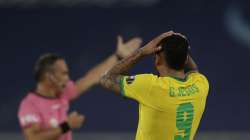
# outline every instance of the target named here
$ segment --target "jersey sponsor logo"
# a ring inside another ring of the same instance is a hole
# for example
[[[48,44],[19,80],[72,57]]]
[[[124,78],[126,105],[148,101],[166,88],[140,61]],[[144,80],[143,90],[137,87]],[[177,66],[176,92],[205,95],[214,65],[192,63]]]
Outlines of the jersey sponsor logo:
[[[38,123],[40,121],[38,117],[36,115],[32,114],[28,114],[26,115],[25,115],[21,117],[20,118],[21,123],[22,125],[26,125],[32,123]]]
[[[133,83],[135,79],[135,76],[128,76],[130,77],[126,78],[126,81],[128,85]]]

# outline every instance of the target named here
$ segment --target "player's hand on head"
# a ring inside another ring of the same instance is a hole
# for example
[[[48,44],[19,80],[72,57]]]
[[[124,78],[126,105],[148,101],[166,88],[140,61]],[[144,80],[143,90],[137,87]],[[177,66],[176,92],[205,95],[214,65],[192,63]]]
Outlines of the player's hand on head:
[[[141,48],[143,55],[148,55],[156,53],[160,51],[161,50],[161,46],[159,46],[159,44],[162,40],[163,39],[174,34],[174,32],[173,31],[169,31],[169,32],[162,33],[162,34],[156,37],[151,41],[143,47]]]
[[[139,37],[135,37],[131,39],[126,42],[125,43],[122,36],[118,36],[117,39],[117,49],[116,53],[119,57],[124,58],[130,55],[141,46],[142,42],[142,39]]]
[[[187,37],[181,33],[174,33],[174,34],[182,37],[183,38],[187,39]]]
[[[67,123],[68,123],[71,129],[76,129],[80,128],[85,121],[85,116],[80,114],[76,112],[71,112],[73,113],[70,113],[67,119]]]
[[[184,35],[181,33],[173,33],[176,35],[180,36],[185,39],[188,40],[188,38]],[[191,49],[190,45],[189,48],[190,49]]]

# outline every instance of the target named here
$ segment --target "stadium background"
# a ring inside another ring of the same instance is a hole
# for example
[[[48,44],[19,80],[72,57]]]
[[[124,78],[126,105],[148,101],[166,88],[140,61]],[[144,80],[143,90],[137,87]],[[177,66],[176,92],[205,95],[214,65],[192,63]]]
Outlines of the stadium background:
[[[175,0],[107,0],[53,0],[48,1],[36,0],[0,0],[0,61],[1,66],[0,73],[1,77],[0,112],[1,116],[0,123],[0,139],[22,140],[21,133],[16,114],[21,98],[34,87],[34,81],[32,75],[32,66],[41,53],[52,52],[64,55],[70,67],[71,78],[75,80],[96,64],[100,62],[114,52],[116,47],[116,37],[119,33],[124,36],[126,40],[135,36],[143,37],[145,43],[155,36],[165,31],[172,30],[184,33],[189,38],[194,56],[202,72],[210,79],[210,93],[208,98],[207,107],[198,132],[197,140],[231,140],[250,139],[250,105],[249,101],[250,95],[250,78],[249,73],[250,67],[250,18],[249,1],[245,0],[232,1],[224,0],[217,1],[205,0],[191,0],[187,1]],[[96,86],[72,105],[71,110],[77,110],[86,115],[87,121],[82,129],[77,132],[76,139],[101,140],[132,140],[137,126],[138,108],[136,102],[117,97],[99,86]],[[148,57],[138,64],[130,74],[154,72],[152,57]]]

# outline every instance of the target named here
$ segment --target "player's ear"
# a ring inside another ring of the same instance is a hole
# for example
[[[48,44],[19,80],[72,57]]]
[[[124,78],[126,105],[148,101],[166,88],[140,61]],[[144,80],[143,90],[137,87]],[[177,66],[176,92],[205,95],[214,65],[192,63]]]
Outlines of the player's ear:
[[[47,78],[49,82],[52,83],[56,83],[57,82],[55,77],[52,73],[48,72],[45,73],[46,80]]]
[[[162,65],[163,63],[161,56],[161,53],[156,53],[155,56],[155,65],[158,66]]]

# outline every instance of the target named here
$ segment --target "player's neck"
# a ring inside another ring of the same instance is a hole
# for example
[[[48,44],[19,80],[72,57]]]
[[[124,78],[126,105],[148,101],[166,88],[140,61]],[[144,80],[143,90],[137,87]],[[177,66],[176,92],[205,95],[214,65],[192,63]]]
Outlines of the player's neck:
[[[184,70],[181,70],[179,71],[168,68],[164,69],[163,69],[159,71],[160,75],[160,76],[164,77],[167,76],[179,78],[184,79],[186,77],[185,74]]]
[[[52,98],[56,98],[57,96],[56,91],[51,87],[45,83],[38,83],[36,89],[36,94],[38,94],[45,97]]]

